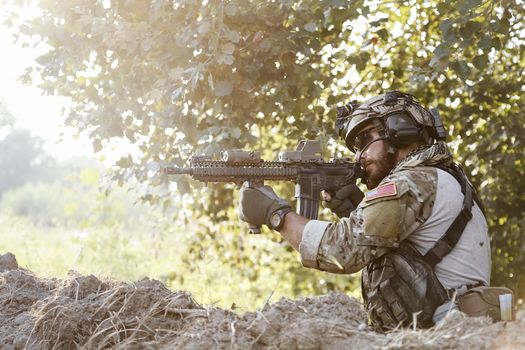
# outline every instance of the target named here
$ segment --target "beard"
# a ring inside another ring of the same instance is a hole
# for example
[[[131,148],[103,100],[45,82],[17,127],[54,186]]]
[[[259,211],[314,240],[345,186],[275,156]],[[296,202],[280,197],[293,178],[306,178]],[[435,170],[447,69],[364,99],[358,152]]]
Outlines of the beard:
[[[363,168],[367,175],[366,181],[366,185],[368,189],[372,189],[378,186],[381,181],[387,176],[396,164],[395,154],[391,152],[388,152],[390,147],[386,142],[384,142],[382,152],[381,151],[377,157],[368,157],[365,164]]]

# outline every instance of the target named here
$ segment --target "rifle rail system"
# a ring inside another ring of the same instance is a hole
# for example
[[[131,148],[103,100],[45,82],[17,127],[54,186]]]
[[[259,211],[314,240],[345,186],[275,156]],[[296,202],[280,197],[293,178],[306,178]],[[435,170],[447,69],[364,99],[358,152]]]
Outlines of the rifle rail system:
[[[166,175],[189,175],[194,179],[207,183],[234,182],[237,186],[258,187],[263,186],[265,181],[292,181],[296,184],[295,191],[295,196],[297,203],[296,209],[297,213],[310,219],[317,219],[318,215],[320,194],[321,190],[332,192],[350,183],[355,183],[360,174],[359,165],[351,162],[349,158],[334,158],[326,163],[323,158],[320,141],[314,140],[302,140],[294,151],[283,151],[279,152],[277,161],[265,161],[260,157],[260,152],[242,150],[238,149],[222,151],[220,155],[221,160],[214,160],[209,157],[201,156],[194,156],[189,159],[190,167],[185,168],[173,167],[163,168]],[[260,227],[250,227],[250,233],[260,233]]]

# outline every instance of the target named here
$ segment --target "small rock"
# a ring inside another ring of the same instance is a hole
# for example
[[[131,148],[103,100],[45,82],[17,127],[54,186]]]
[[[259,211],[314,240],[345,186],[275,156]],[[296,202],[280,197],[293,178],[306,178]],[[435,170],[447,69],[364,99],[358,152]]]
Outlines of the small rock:
[[[13,343],[16,350],[17,349],[25,349],[27,343],[28,337],[29,336],[23,335],[19,335],[19,336],[15,338]]]
[[[21,313],[12,320],[14,321],[12,321],[14,325],[21,325],[25,324],[30,321],[30,316],[26,313]]]
[[[8,253],[1,255],[0,256],[0,272],[2,272],[10,270],[18,269],[19,266],[16,260],[16,258],[14,254],[8,252]]]

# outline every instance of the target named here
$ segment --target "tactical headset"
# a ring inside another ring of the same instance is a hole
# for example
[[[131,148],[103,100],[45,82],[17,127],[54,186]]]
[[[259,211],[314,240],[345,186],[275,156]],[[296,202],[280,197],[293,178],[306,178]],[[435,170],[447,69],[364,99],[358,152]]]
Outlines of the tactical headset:
[[[423,142],[430,145],[432,142],[425,127],[417,124],[409,114],[401,112],[396,112],[384,117],[384,135],[395,148],[403,148],[415,142]]]

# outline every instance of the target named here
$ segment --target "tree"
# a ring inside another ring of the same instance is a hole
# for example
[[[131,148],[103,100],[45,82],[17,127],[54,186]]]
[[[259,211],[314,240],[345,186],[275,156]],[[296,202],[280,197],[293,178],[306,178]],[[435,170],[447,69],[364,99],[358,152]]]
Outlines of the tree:
[[[438,107],[449,130],[456,155],[465,165],[487,206],[494,248],[494,283],[511,285],[516,291],[523,281],[524,247],[524,137],[524,8],[522,0],[458,0],[447,2],[415,0],[401,1],[288,0],[276,1],[146,1],[132,0],[95,1],[81,0],[62,2],[49,0],[39,4],[40,15],[25,21],[12,14],[7,23],[20,28],[19,41],[34,39],[49,48],[25,74],[25,82],[37,81],[44,90],[69,97],[73,103],[67,120],[68,124],[90,134],[95,150],[100,150],[113,138],[125,138],[142,151],[140,156],[127,155],[118,161],[116,178],[122,180],[132,176],[151,185],[145,198],[168,205],[171,193],[163,177],[152,175],[151,162],[163,166],[173,162],[179,165],[192,153],[218,154],[219,149],[258,145],[268,152],[290,146],[301,138],[319,138],[325,141],[334,136],[332,106],[345,100],[365,97],[387,89],[399,89],[416,94],[423,104]],[[215,220],[225,219],[232,200],[231,191],[215,188],[204,199],[199,191],[196,212],[212,213]],[[179,191],[188,191],[184,181],[179,181]]]
[[[54,159],[42,149],[43,140],[38,137],[32,135],[28,130],[23,129],[13,128],[4,139],[0,140],[0,177],[0,196],[7,190],[21,186],[30,181],[43,180],[49,179],[53,173],[53,169]]]
[[[4,129],[5,128],[13,126],[15,119],[11,112],[9,110],[5,102],[6,101],[0,100],[0,130]]]

